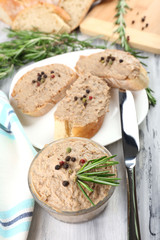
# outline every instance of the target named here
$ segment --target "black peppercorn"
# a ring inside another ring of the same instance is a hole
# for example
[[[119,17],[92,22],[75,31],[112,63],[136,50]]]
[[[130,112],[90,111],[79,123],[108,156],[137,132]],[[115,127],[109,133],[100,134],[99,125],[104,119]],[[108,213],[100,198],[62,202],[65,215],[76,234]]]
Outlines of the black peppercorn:
[[[76,97],[75,95],[74,100],[77,101],[78,99],[77,95]]]
[[[47,76],[48,75],[44,74],[44,78],[47,78]]]
[[[83,95],[83,98],[86,98],[86,95]]]
[[[53,69],[51,72],[52,73],[54,73]]]
[[[41,76],[38,76],[37,80],[40,81],[41,81]]]
[[[76,158],[75,157],[71,157],[71,161],[74,162],[76,161]]]
[[[60,168],[60,165],[56,165],[55,168],[57,170],[61,169]]]
[[[70,156],[66,156],[65,161],[69,161],[71,158]]]
[[[86,93],[89,94],[90,92],[90,90],[88,89],[86,89]]]
[[[42,75],[45,73],[42,71],[41,74]]]
[[[69,182],[67,181],[63,181],[62,183],[64,187],[67,187],[69,184]]]
[[[63,166],[64,169],[68,169],[69,165],[68,163],[64,163]]]
[[[35,83],[36,81],[37,80],[32,80],[32,83]]]
[[[122,63],[123,61],[124,60],[120,59],[119,62]]]
[[[144,16],[141,20],[141,22],[144,22],[146,18],[146,16]]]

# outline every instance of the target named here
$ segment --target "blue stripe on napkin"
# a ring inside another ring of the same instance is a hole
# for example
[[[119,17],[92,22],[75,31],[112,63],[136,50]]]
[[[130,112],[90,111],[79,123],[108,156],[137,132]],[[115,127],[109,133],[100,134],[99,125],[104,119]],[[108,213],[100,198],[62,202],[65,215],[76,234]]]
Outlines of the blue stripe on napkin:
[[[0,211],[0,220],[10,218],[18,212],[23,210],[24,209],[30,208],[32,207],[33,209],[34,205],[34,200],[32,199],[28,199],[26,200],[25,200],[17,205],[11,209],[7,211]]]
[[[6,230],[0,228],[0,236],[4,237],[5,238],[11,237],[21,232],[24,232],[29,231],[30,226],[31,222],[32,221],[27,221],[25,222],[24,222],[13,228],[8,230],[4,229]]]
[[[21,214],[17,217],[7,222],[4,222],[0,221],[0,223],[3,227],[7,227],[10,226],[15,223],[19,220],[20,220],[27,217],[31,217],[33,215],[33,211],[29,212],[28,212]]]

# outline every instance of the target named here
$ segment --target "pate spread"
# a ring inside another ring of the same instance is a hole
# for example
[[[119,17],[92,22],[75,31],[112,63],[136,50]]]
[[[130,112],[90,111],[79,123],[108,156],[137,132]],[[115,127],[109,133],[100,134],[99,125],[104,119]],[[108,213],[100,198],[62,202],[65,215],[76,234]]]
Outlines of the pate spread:
[[[53,105],[64,97],[65,93],[66,90],[69,86],[75,79],[76,75],[73,70],[72,70],[68,67],[62,64],[49,64],[51,65],[42,66],[34,69],[28,72],[21,77],[16,84],[13,90],[12,95],[17,102],[17,106],[25,113],[33,112],[42,107],[46,104],[49,103],[53,104]]]
[[[40,200],[52,208],[59,211],[77,211],[91,207],[91,204],[88,200],[83,194],[79,188],[76,182],[76,173],[83,165],[87,161],[93,159],[99,158],[103,156],[107,155],[104,149],[95,143],[86,139],[64,139],[50,144],[40,152],[33,162],[31,166],[29,176],[30,182],[30,186],[33,192],[36,196]],[[96,204],[105,198],[110,190],[111,186],[107,185],[102,185],[86,182],[94,191],[90,193],[89,191],[85,190],[93,202]],[[108,165],[107,170],[115,171],[113,167],[109,166]]]
[[[80,75],[73,85],[71,87],[67,92],[66,96],[60,101],[57,108],[55,113],[55,117],[61,120],[66,120],[72,123],[76,126],[81,126],[79,127],[85,126],[90,123],[97,122],[99,117],[104,116],[106,112],[110,111],[109,110],[110,94],[110,89],[104,80],[90,74],[83,74],[85,75]]]

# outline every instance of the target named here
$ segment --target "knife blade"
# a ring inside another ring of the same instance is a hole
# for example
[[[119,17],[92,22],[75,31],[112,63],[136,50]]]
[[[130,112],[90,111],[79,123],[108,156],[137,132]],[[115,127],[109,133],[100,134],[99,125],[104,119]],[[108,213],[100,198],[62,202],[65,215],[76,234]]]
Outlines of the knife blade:
[[[131,240],[141,240],[138,212],[137,203],[136,193],[135,172],[136,161],[136,157],[140,149],[139,138],[139,133],[137,119],[134,99],[132,94],[130,91],[126,90],[127,91],[119,91],[119,98],[120,114],[121,128],[122,136],[122,140],[124,159],[128,177],[128,211],[129,218],[128,225],[128,239]]]

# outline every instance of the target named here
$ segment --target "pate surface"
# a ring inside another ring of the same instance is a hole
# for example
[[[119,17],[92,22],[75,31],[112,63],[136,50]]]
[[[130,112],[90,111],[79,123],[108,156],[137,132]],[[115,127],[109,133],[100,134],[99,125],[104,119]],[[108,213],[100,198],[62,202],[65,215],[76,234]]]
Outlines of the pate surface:
[[[103,157],[101,156],[107,155],[105,151],[97,145],[87,140],[79,140],[72,139],[68,140],[64,140],[53,143],[47,146],[36,158],[33,163],[30,170],[30,176],[32,189],[35,195],[43,202],[54,209],[62,211],[77,211],[91,207],[91,204],[88,200],[83,194],[75,181],[76,172],[81,168],[83,164],[79,162],[82,159],[88,160]],[[106,185],[101,185],[92,183],[88,183],[89,186],[95,190],[91,193],[85,190],[95,204],[96,204],[102,200],[107,196],[110,186]],[[67,162],[69,165],[68,169],[64,169],[62,166],[59,170],[55,170],[55,166],[59,164],[61,161],[65,161],[66,156],[75,157],[77,161],[73,162],[71,160]],[[69,183],[68,187],[63,186],[63,181],[68,181]],[[66,149],[71,147],[71,152],[67,154]],[[113,167],[107,167],[108,170],[114,171]]]

